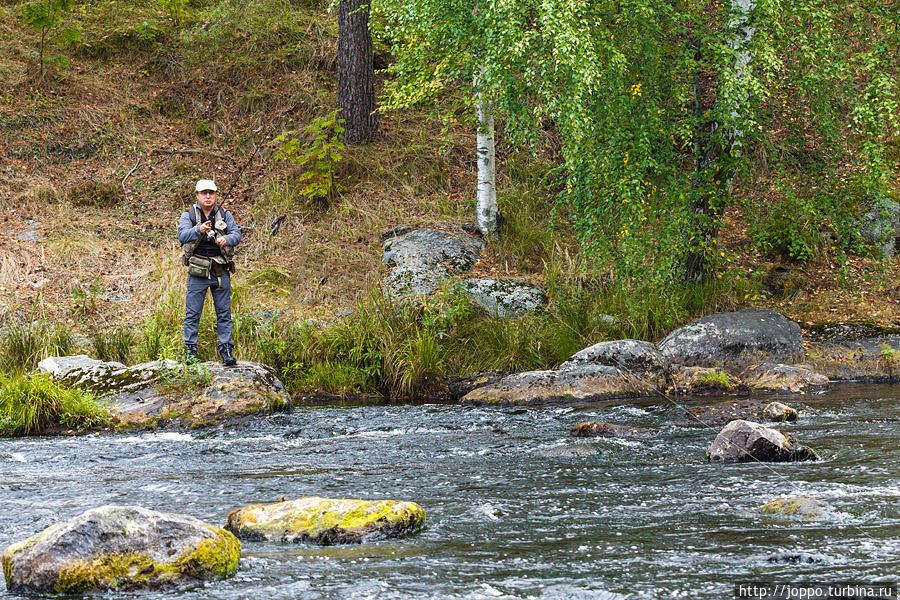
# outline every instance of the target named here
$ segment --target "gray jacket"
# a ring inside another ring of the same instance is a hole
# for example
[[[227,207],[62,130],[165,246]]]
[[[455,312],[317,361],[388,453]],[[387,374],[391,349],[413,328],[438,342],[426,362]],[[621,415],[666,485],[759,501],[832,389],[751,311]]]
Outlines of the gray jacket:
[[[178,226],[177,237],[180,244],[185,244],[199,239],[201,235],[199,227],[200,223],[192,226],[189,211],[182,212]],[[228,245],[233,247],[240,243],[242,239],[240,228],[236,224],[234,218],[228,210],[222,209],[225,215],[226,229],[225,237]],[[198,203],[195,205],[203,215],[203,212]]]

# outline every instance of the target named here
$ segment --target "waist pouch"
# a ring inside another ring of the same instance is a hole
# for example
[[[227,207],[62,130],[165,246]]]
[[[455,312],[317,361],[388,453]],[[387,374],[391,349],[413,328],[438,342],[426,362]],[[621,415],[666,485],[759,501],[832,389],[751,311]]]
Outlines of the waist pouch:
[[[188,274],[192,276],[206,279],[210,278],[212,261],[210,259],[198,256],[191,256],[188,260]]]

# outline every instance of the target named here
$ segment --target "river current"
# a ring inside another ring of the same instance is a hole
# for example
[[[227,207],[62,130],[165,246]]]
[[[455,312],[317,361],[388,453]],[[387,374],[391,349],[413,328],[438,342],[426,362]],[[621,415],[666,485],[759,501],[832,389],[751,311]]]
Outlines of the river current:
[[[417,501],[429,514],[425,530],[407,538],[337,548],[244,541],[240,570],[234,578],[164,593],[108,593],[104,597],[200,599],[533,598],[656,599],[661,598],[730,598],[736,581],[895,581],[900,569],[900,386],[848,386],[820,395],[786,400],[809,412],[783,428],[820,453],[824,460],[816,463],[708,465],[703,453],[721,427],[688,427],[671,423],[686,418],[682,410],[663,398],[626,404],[531,408],[467,407],[449,405],[301,407],[235,428],[55,438],[0,439],[0,549],[91,508],[105,504],[131,504],[193,516],[223,526],[228,512],[244,505],[312,495]],[[759,506],[768,500],[802,493],[831,506],[823,519],[812,521],[760,515]],[[569,427],[590,419],[659,429],[650,438],[577,440],[568,435]],[[710,399],[677,400],[688,406],[715,402]],[[21,598],[8,592],[0,580],[0,598]]]

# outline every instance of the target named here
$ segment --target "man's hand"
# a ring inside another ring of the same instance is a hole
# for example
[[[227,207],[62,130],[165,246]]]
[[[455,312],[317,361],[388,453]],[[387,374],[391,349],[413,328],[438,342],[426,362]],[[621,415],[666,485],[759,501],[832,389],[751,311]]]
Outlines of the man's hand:
[[[203,234],[204,234],[210,231],[212,227],[212,225],[210,221],[205,221],[199,225],[199,231]]]
[[[227,239],[223,236],[217,236],[216,241],[216,242],[219,246],[223,246],[227,244]]]

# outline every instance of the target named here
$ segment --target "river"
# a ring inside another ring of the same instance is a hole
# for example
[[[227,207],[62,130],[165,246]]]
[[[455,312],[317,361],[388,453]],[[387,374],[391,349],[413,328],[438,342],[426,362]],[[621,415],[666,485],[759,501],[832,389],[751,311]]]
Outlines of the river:
[[[186,514],[223,526],[228,512],[243,505],[311,495],[414,500],[428,511],[428,524],[421,533],[407,538],[334,548],[245,541],[239,573],[231,579],[164,593],[138,593],[138,598],[215,599],[586,598],[604,599],[729,598],[737,581],[883,581],[900,573],[900,386],[845,386],[818,396],[788,399],[789,404],[810,409],[797,423],[783,427],[824,456],[818,463],[708,465],[703,453],[720,428],[688,427],[670,424],[685,415],[674,403],[660,398],[627,404],[536,408],[464,407],[449,405],[300,407],[231,429],[0,440],[0,548],[30,536],[51,524],[105,503],[128,504]],[[799,494],[809,495],[833,507],[822,521],[762,517],[757,508],[767,500]],[[643,439],[576,440],[567,434],[570,426],[589,419],[658,428],[658,435]],[[596,454],[568,456],[565,447],[587,443]],[[684,405],[711,403],[711,399],[686,399]],[[0,582],[1,598],[20,598],[8,592]]]

